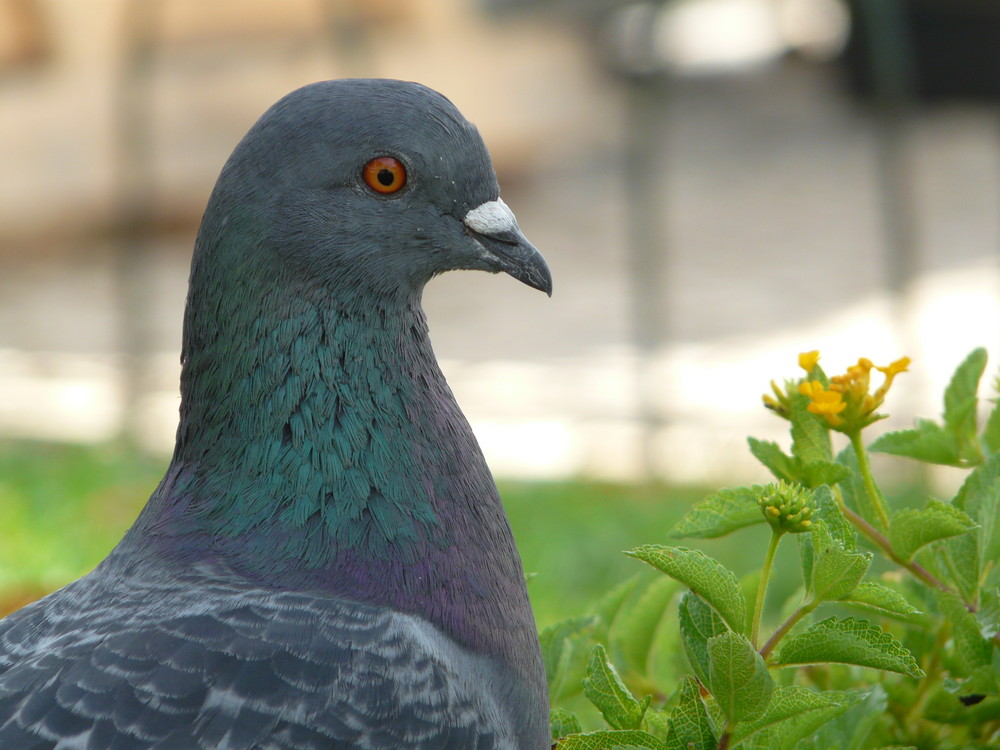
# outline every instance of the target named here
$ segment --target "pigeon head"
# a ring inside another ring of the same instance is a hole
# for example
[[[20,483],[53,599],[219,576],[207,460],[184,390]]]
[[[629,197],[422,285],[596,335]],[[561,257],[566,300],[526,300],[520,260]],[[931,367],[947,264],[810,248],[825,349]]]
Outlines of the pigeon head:
[[[461,269],[503,272],[551,295],[551,276],[543,258],[522,234],[513,215],[501,199],[490,157],[476,128],[443,96],[417,83],[359,79],[328,81],[305,86],[278,101],[254,125],[226,163],[210,202],[199,243],[200,262],[215,267],[214,273],[248,274],[262,280],[280,278],[295,286],[322,285],[341,295],[358,293],[383,297],[418,292],[434,274]]]
[[[206,209],[195,247],[183,333],[180,420],[174,457],[182,478],[169,494],[218,536],[258,535],[246,548],[266,549],[281,537],[288,558],[324,563],[348,548],[383,558],[442,544],[461,534],[447,530],[448,505],[455,497],[495,495],[491,476],[433,355],[420,297],[424,284],[436,274],[461,269],[503,272],[550,294],[552,280],[543,258],[523,236],[512,213],[500,199],[496,176],[480,134],[445,97],[419,84],[387,80],[338,80],[307,85],[275,103],[246,134],[224,166]]]

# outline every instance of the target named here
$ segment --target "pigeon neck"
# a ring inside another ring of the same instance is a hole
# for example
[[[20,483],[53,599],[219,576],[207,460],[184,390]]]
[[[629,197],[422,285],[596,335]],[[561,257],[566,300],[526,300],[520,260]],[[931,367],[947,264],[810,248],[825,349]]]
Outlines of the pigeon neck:
[[[321,305],[306,293],[282,300],[281,312],[244,321],[237,312],[248,305],[234,305],[230,315],[189,309],[186,319],[181,418],[173,464],[123,544],[126,560],[148,555],[221,566],[263,586],[322,591],[422,616],[473,650],[494,654],[509,664],[535,659],[534,627],[520,560],[495,484],[476,441],[435,362],[418,296],[392,303],[363,306],[328,299]]]
[[[425,319],[417,299],[369,300],[367,305],[321,293],[318,301],[306,290],[274,308],[252,320],[241,320],[237,309],[201,329],[197,314],[188,316],[182,382],[182,407],[175,462],[185,467],[180,493],[192,499],[187,511],[214,534],[235,537],[266,529],[269,543],[287,539],[285,554],[320,566],[337,548],[362,549],[373,555],[404,554],[437,538],[440,524],[424,484],[442,469],[439,426],[422,411],[450,398],[430,347]]]

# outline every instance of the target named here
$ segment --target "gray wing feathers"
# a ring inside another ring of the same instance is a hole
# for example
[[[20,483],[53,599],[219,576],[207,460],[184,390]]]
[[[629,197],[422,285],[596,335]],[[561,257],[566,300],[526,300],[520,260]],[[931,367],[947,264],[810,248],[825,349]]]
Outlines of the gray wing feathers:
[[[91,576],[0,622],[0,750],[42,748],[109,750],[115,748],[376,748],[495,749],[515,747],[509,724],[490,695],[495,671],[486,659],[468,653],[420,619],[367,605],[300,594],[176,581],[172,588],[121,585],[104,591]]]

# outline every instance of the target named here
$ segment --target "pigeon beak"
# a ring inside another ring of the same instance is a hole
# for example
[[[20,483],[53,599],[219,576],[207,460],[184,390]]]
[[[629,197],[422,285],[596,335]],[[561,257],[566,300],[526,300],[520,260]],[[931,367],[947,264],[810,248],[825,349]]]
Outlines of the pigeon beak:
[[[539,252],[523,235],[512,212],[500,198],[484,203],[469,211],[462,221],[471,232],[473,238],[486,253],[489,260],[501,270],[522,282],[551,296],[552,292],[552,278],[546,262]]]

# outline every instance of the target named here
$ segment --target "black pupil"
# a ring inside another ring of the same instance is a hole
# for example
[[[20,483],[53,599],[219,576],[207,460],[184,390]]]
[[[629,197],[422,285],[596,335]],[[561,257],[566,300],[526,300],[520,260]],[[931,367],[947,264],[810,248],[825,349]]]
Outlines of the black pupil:
[[[380,184],[384,186],[391,186],[395,180],[395,176],[391,170],[384,168],[377,173],[377,179]]]

